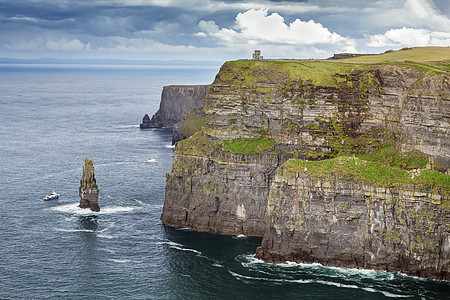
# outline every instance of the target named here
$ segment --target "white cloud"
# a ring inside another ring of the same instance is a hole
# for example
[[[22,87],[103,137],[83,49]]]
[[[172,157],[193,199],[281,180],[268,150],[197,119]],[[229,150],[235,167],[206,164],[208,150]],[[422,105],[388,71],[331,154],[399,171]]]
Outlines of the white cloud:
[[[68,40],[64,38],[57,40],[49,40],[45,42],[45,46],[48,50],[53,51],[75,51],[88,50],[90,49],[90,45],[89,43],[85,44],[80,41],[80,40],[76,39]]]
[[[15,40],[10,43],[6,45],[6,48],[19,51],[52,51],[56,52],[59,51],[78,52],[76,51],[90,50],[91,48],[90,43],[84,43],[77,39],[55,38],[47,38],[35,37],[37,38],[27,40],[25,39],[21,39]]]
[[[436,31],[448,32],[450,27],[450,20],[448,16],[444,15],[438,10],[436,9],[431,0],[410,0],[402,1],[402,5],[398,2],[389,0],[383,0],[373,4],[377,11],[367,14],[355,15],[361,26],[373,30],[377,28],[400,28],[404,26],[414,28],[421,28]]]
[[[450,20],[447,16],[443,15],[433,6],[431,1],[427,0],[408,0],[405,2],[404,9],[408,15],[416,24],[419,22],[435,30],[443,30],[447,31],[450,30]]]
[[[269,15],[267,9],[251,9],[243,13],[239,13],[236,18],[235,25],[231,28],[223,28],[219,30],[213,21],[200,21],[199,26],[210,35],[218,39],[222,43],[231,44],[240,44],[244,43],[255,44],[277,44],[282,45],[286,44],[297,45],[308,45],[323,44],[346,43],[348,39],[328,30],[319,23],[310,20],[306,22],[298,19],[289,24],[286,24],[283,17],[277,13],[273,13]]]
[[[384,34],[377,35],[371,36],[368,45],[370,47],[402,46],[450,46],[450,33],[446,32],[434,32],[429,30],[421,29],[416,29],[404,27],[400,29],[393,29],[389,30]]]

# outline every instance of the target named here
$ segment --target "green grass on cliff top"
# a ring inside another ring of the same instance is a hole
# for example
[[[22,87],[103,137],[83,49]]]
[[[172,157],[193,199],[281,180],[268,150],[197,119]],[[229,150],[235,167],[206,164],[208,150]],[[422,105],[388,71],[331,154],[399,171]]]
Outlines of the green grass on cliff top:
[[[379,63],[387,61],[407,61],[421,63],[430,62],[445,61],[450,62],[450,47],[416,47],[412,48],[404,48],[406,49],[375,55],[370,55],[338,60],[333,61],[340,62],[352,63],[367,64],[372,64]]]
[[[395,188],[410,190],[413,188],[416,190],[426,190],[431,192],[438,193],[445,197],[450,197],[450,176],[441,173],[436,171],[422,169],[409,171],[398,167],[387,166],[379,162],[362,160],[355,157],[350,157],[343,156],[335,158],[321,161],[309,161],[298,159],[289,159],[283,166],[287,172],[286,177],[289,178],[298,172],[303,172],[309,175],[315,180],[329,176],[337,176],[341,179],[373,186]]]
[[[335,74],[350,74],[356,68],[363,65],[351,63],[339,63],[323,60],[267,60],[263,61],[245,60],[226,62],[222,67],[219,73],[221,81],[236,85],[255,86],[259,83],[277,83],[281,84],[300,80],[305,81],[310,79],[315,86],[331,86],[336,87],[337,83],[335,79]]]
[[[300,80],[304,81],[311,80],[313,85],[328,87],[336,87],[337,85],[335,74],[350,74],[353,70],[375,66],[393,65],[410,68],[414,69],[429,75],[440,74],[450,74],[450,47],[419,47],[382,54],[362,56],[353,58],[337,60],[287,60],[277,59],[260,61],[250,60],[241,60],[228,62],[224,64],[219,75],[222,81],[231,83],[235,85],[255,86],[259,83],[272,83],[276,82],[283,83]]]

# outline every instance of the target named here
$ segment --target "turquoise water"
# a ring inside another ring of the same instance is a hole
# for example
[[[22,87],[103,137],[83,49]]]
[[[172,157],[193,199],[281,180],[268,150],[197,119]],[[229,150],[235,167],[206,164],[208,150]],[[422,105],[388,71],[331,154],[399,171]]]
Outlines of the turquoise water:
[[[164,226],[159,221],[164,199],[165,172],[169,172],[173,159],[170,129],[140,131],[138,125],[145,113],[153,114],[158,109],[162,87],[171,84],[207,84],[212,82],[219,68],[168,67],[164,68],[113,66],[40,66],[0,65],[0,167],[1,181],[0,240],[0,299],[346,299],[350,298],[367,299],[403,298],[414,299],[450,299],[450,283],[426,280],[389,273],[293,264],[278,265],[266,264],[254,259],[253,255],[260,242],[259,238],[233,237]],[[93,160],[97,182],[100,189],[100,214],[77,208],[79,183],[85,156]],[[60,200],[45,202],[41,198],[54,190],[61,194]],[[156,158],[156,164],[145,164],[146,158]]]

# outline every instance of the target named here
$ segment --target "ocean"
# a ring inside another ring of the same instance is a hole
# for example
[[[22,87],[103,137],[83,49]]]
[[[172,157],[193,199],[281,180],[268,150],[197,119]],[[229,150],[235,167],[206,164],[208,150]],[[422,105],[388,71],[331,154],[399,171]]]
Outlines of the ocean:
[[[306,265],[290,263],[278,265],[262,263],[252,256],[262,239],[242,236],[226,236],[161,225],[160,219],[164,200],[165,174],[170,171],[174,155],[171,139],[171,130],[161,129],[140,131],[139,125],[145,113],[151,115],[158,110],[162,86],[174,84],[210,84],[220,67],[160,66],[10,65],[2,64],[0,68],[0,204],[0,299],[350,299],[385,299],[396,298],[419,299],[450,299],[450,283],[376,271],[324,267],[318,264]],[[102,211],[95,213],[78,208],[78,189],[85,157],[93,160],[96,180],[100,190],[99,203]],[[61,194],[58,200],[44,202],[43,197],[53,191]],[[149,157],[158,161],[152,164],[144,163]]]

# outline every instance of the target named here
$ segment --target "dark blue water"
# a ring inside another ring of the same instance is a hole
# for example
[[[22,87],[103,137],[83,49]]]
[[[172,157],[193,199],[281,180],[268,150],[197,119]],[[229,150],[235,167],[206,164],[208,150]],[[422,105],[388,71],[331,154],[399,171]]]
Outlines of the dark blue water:
[[[138,125],[145,113],[153,114],[158,109],[162,87],[171,84],[207,84],[212,82],[219,68],[184,68],[52,66],[14,66],[0,65],[0,222],[0,299],[349,299],[378,299],[402,297],[410,299],[449,299],[450,284],[381,272],[326,268],[319,265],[277,265],[265,264],[254,259],[253,254],[261,239],[255,238],[223,236],[164,226],[159,221],[164,199],[165,172],[170,172],[173,155],[170,130],[139,131]],[[77,208],[79,183],[85,156],[93,160],[97,182],[100,189],[100,214]],[[43,202],[42,197],[54,190],[62,195],[58,201]],[[146,158],[156,158],[157,164],[145,164]]]

